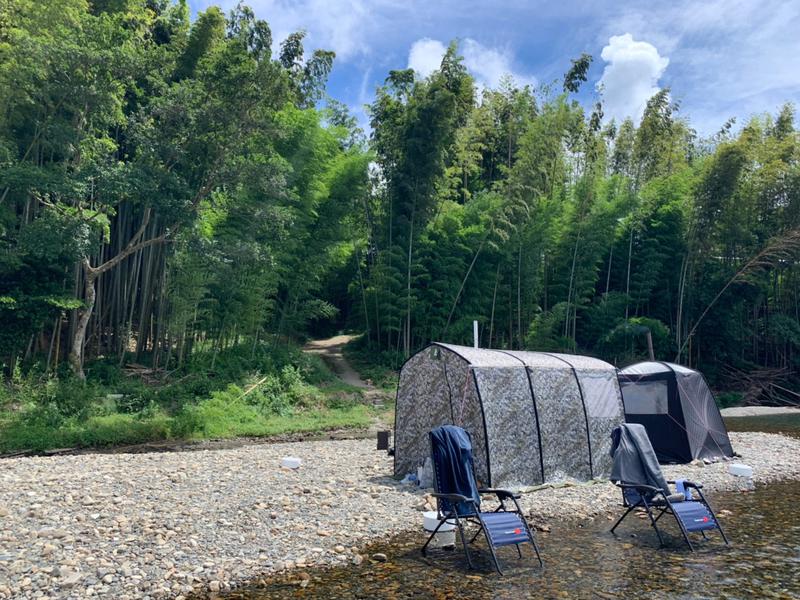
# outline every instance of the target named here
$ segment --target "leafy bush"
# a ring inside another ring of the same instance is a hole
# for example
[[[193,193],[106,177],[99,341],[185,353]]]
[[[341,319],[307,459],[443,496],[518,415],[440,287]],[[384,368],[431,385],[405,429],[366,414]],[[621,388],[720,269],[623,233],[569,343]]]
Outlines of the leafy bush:
[[[344,353],[350,363],[363,379],[371,381],[375,386],[387,389],[394,389],[397,384],[397,370],[402,364],[403,358],[393,351],[375,351],[369,347],[365,336],[361,336],[348,344],[344,348]]]
[[[742,393],[738,392],[732,392],[722,392],[715,395],[716,401],[720,408],[725,408],[740,405],[743,397]]]

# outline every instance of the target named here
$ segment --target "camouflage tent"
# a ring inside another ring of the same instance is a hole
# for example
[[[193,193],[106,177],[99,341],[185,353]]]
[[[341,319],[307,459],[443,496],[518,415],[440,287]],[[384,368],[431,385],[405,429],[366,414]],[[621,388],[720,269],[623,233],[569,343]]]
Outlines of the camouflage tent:
[[[625,420],[615,367],[590,357],[550,353],[493,350],[434,343],[410,358],[401,369],[396,406],[395,435],[395,475],[413,472],[429,453],[428,431],[440,425],[453,423],[466,429],[472,436],[477,476],[483,486],[523,487],[570,478],[581,480],[608,475],[611,468],[609,453],[611,430]]]

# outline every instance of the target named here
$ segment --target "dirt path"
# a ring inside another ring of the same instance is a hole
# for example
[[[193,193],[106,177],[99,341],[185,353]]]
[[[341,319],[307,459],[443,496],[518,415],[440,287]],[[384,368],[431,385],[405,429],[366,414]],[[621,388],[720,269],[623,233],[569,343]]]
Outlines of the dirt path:
[[[355,335],[339,335],[327,339],[310,341],[303,347],[303,351],[310,353],[319,355],[334,372],[336,375],[346,383],[353,386],[365,389],[373,389],[372,385],[362,379],[358,373],[352,368],[343,355],[342,351],[344,346],[356,337]]]
[[[360,376],[351,366],[343,354],[343,347],[357,336],[353,335],[339,335],[326,339],[309,341],[304,347],[302,351],[319,355],[339,378],[346,383],[355,387],[361,388],[364,400],[375,408],[383,408],[387,400],[391,400],[384,391],[374,386],[371,381],[365,381]],[[377,417],[370,430],[386,429],[387,424]]]

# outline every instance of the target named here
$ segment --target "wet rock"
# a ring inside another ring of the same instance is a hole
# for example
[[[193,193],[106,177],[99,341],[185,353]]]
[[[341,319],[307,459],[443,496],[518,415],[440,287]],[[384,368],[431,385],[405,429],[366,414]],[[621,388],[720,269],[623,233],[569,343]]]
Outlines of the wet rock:
[[[387,560],[387,555],[383,553],[373,553],[371,557],[373,561],[382,562],[386,562]]]

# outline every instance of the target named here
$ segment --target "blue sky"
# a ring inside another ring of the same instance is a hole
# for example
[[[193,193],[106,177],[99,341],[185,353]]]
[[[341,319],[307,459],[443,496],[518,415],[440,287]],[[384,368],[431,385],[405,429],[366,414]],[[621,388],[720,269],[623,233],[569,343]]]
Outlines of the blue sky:
[[[480,84],[494,85],[506,72],[522,83],[545,84],[560,78],[569,67],[570,60],[586,51],[596,58],[580,98],[587,103],[602,92],[607,118],[639,117],[648,97],[660,88],[671,87],[672,97],[681,102],[681,111],[701,134],[713,134],[728,118],[736,116],[739,126],[755,113],[776,112],[784,101],[800,102],[800,0],[720,0],[659,2],[599,0],[584,3],[571,0],[484,2],[444,0],[249,0],[258,17],[269,21],[275,41],[300,28],[308,32],[306,47],[332,49],[338,54],[329,82],[328,94],[349,105],[362,122],[366,122],[362,106],[369,103],[390,69],[413,67],[423,75],[436,66],[448,41],[458,39],[467,66]],[[216,3],[227,12],[237,1],[189,0],[193,15]]]

